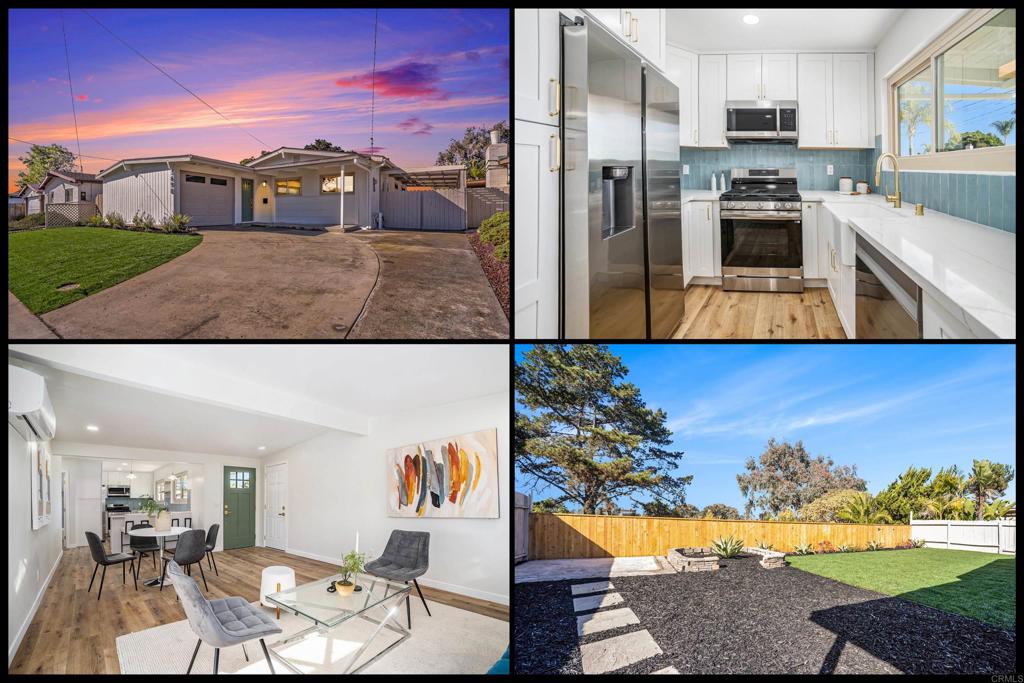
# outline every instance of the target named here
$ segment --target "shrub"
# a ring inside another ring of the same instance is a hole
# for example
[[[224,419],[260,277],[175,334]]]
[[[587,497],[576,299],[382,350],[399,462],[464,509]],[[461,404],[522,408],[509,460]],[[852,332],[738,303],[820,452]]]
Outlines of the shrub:
[[[926,543],[924,539],[912,539],[910,542],[913,548],[919,548],[924,547]]]
[[[509,254],[509,244],[507,241],[499,245],[494,248],[493,253],[494,257],[504,262],[508,262]]]
[[[796,521],[796,516],[792,509],[785,509],[778,514],[775,521],[786,522]]]
[[[762,540],[763,541],[759,541],[756,547],[763,550],[773,550],[773,545]]]
[[[847,553],[851,551],[851,549],[849,545],[844,544],[837,547],[836,551],[840,553]]]
[[[713,552],[723,558],[732,558],[739,554],[743,546],[743,541],[730,535],[730,537],[717,539],[712,542],[711,547]]]
[[[835,552],[835,548],[830,541],[826,540],[818,543],[817,546],[816,553],[828,553]]]
[[[103,217],[100,213],[94,214],[84,221],[84,225],[92,227],[105,227],[105,221]]]
[[[126,224],[122,216],[117,212],[109,212],[106,216],[106,222],[111,228],[121,229],[125,228]]]
[[[853,489],[838,489],[824,494],[800,508],[800,519],[807,521],[835,522],[839,512],[847,507],[850,501],[861,492]]]
[[[132,220],[132,224],[137,228],[141,228],[143,230],[150,230],[154,228],[155,224],[155,220],[150,213],[137,211]]]
[[[481,241],[494,246],[493,254],[495,258],[507,262],[509,250],[509,229],[510,219],[508,210],[494,214],[482,222],[478,230],[478,235]]]
[[[161,228],[166,232],[170,233],[189,232],[188,224],[191,220],[191,216],[176,213],[166,216],[161,224]]]
[[[867,547],[867,551],[877,551],[881,547],[879,541],[873,540],[868,542]]]
[[[894,548],[897,549],[909,549],[913,547],[912,543],[908,542],[903,542],[905,543],[900,543],[895,545]]]
[[[30,214],[22,218],[9,222],[10,227],[24,228],[37,227],[42,227],[45,223],[45,216],[42,212],[34,214]]]
[[[795,553],[798,555],[805,555],[814,554],[814,550],[812,549],[811,545],[807,544],[800,544],[795,547]]]

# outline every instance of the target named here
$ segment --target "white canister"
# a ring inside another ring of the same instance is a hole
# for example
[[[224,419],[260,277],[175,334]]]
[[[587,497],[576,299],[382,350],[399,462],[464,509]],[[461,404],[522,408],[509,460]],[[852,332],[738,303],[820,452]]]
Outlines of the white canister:
[[[853,192],[853,182],[851,177],[840,177],[839,182],[839,192],[848,194]]]
[[[856,191],[861,194],[866,194],[869,192],[868,185],[865,181],[858,181],[856,185]]]

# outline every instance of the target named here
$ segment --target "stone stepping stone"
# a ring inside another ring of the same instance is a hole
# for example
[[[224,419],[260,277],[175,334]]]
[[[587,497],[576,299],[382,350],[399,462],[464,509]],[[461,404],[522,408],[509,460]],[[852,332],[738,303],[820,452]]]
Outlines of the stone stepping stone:
[[[591,643],[581,645],[582,668],[585,674],[599,674],[622,668],[663,652],[646,629],[621,635]]]
[[[614,587],[610,581],[600,581],[596,582],[572,585],[571,590],[572,595],[577,595],[589,593],[594,593],[614,589]]]
[[[665,674],[679,674],[679,672],[673,665],[668,667],[664,668],[654,672],[652,675]]]
[[[597,595],[578,598],[573,599],[574,611],[578,612],[602,608],[622,603],[625,601],[619,593],[610,593],[609,594]]]
[[[630,608],[621,608],[577,617],[577,623],[578,635],[583,636],[628,625],[639,624],[639,619]]]

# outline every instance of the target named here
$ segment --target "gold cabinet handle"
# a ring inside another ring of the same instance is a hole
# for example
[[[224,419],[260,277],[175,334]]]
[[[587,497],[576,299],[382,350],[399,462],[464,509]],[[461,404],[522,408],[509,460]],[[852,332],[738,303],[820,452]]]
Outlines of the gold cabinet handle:
[[[552,82],[555,87],[554,111],[549,108],[549,116],[558,116],[560,112],[561,88],[560,81],[552,77],[549,81],[549,86]]]
[[[711,219],[711,205],[712,204],[708,203],[707,208],[707,219],[710,223]]]
[[[628,11],[624,12],[626,19],[625,24],[624,35],[627,37],[631,37],[632,27],[632,14]]]
[[[833,134],[833,143],[838,146],[838,129],[834,129]]]
[[[555,164],[548,169],[552,172],[556,172],[560,171],[560,160],[561,154],[560,137],[555,134],[551,134],[549,138],[555,141]]]
[[[635,30],[633,31],[632,40],[634,43],[638,42],[639,27],[638,20],[635,16],[632,20],[634,22],[634,26]]]

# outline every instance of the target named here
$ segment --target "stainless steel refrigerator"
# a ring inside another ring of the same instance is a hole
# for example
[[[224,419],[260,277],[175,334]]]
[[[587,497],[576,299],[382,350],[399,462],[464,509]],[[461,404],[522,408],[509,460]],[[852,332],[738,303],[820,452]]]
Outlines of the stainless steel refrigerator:
[[[668,79],[615,39],[602,25],[587,18],[562,18],[562,73],[561,130],[564,143],[562,163],[562,337],[598,339],[668,338],[684,314],[679,170],[678,89]]]

